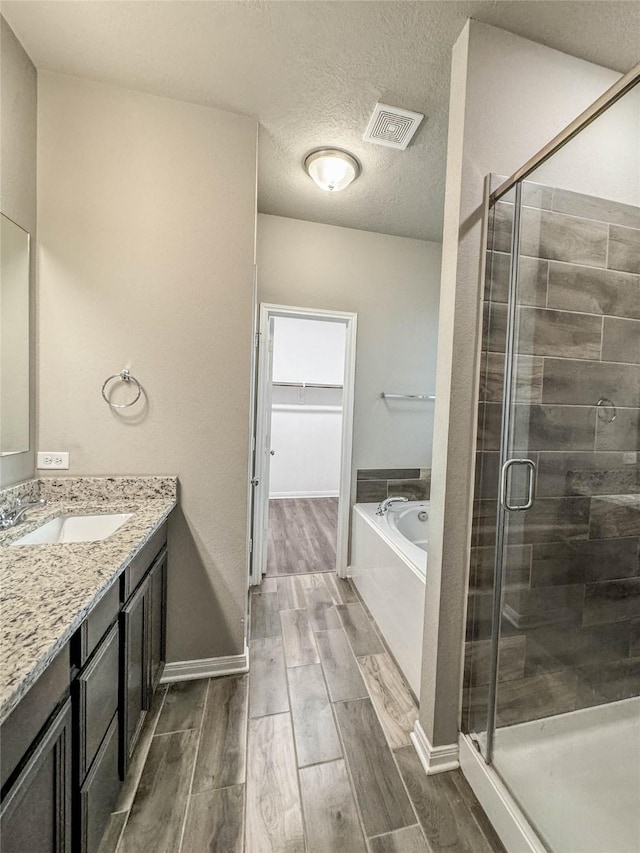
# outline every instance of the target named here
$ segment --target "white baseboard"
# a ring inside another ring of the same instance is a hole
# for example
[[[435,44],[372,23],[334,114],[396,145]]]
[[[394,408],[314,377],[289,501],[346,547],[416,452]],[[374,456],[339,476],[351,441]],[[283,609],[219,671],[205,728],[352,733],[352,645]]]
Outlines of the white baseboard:
[[[289,499],[293,499],[297,498],[306,499],[330,497],[339,497],[339,492],[335,490],[331,490],[329,491],[320,491],[288,492],[282,492],[274,493],[269,495],[269,500]]]
[[[474,746],[469,737],[461,733],[459,737],[459,750],[461,770],[505,847],[508,853],[545,853],[546,849],[502,782],[493,768],[488,765]]]
[[[249,668],[249,658],[248,649],[246,646],[244,653],[239,655],[167,663],[164,668],[160,683],[166,683],[246,673]]]
[[[459,749],[456,743],[436,747],[432,746],[426,734],[418,721],[416,721],[414,730],[411,734],[411,739],[419,757],[422,765],[427,775],[432,775],[457,769],[459,765]]]

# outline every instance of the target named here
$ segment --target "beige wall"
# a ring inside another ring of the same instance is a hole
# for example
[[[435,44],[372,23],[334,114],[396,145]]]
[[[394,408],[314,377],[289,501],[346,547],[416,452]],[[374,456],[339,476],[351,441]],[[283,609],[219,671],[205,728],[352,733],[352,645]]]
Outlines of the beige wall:
[[[0,18],[0,211],[31,234],[33,248],[36,236],[36,153],[37,103],[37,78],[36,69],[5,20]],[[0,488],[34,476],[35,398],[31,394],[30,417],[30,451],[0,458]],[[30,372],[32,388],[35,380],[35,299],[31,298],[31,315],[32,341],[30,348]],[[32,247],[30,269],[31,273],[31,297],[35,289],[35,253]]]
[[[457,742],[470,529],[470,510],[473,475],[481,264],[483,179],[489,172],[510,175],[612,84],[620,75],[491,27],[470,20],[453,50],[441,292],[441,305],[436,392],[429,569],[427,573],[420,722],[433,746]],[[585,171],[585,163],[579,159],[566,163],[556,178],[576,181]],[[603,151],[596,174],[592,175],[594,192],[599,179],[602,186],[611,165]],[[595,169],[598,156],[589,161]]]
[[[434,393],[441,247],[435,243],[267,215],[259,213],[257,251],[259,301],[308,308],[355,312],[358,316],[353,458],[354,468],[430,467],[434,403],[390,403],[379,399],[380,392]]]
[[[177,474],[180,479],[180,505],[170,529],[168,660],[176,661],[242,653],[247,582],[246,521],[256,173],[256,122],[248,118],[182,102],[155,97],[45,72],[39,75],[38,181],[39,266],[39,447],[71,452],[70,474]],[[117,416],[102,400],[100,390],[105,378],[127,366],[145,387],[146,403]]]

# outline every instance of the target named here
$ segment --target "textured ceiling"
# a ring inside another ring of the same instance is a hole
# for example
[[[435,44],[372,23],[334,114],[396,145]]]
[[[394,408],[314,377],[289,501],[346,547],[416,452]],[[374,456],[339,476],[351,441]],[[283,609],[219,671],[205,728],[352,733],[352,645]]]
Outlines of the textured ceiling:
[[[37,67],[255,116],[260,121],[258,206],[261,212],[423,239],[441,240],[446,146],[450,51],[468,16],[623,73],[637,61],[640,6],[635,0],[529,2],[525,0],[432,0],[425,2],[341,2],[225,2],[206,0],[115,2],[108,0],[4,0],[1,10]],[[334,196],[319,191],[301,169],[301,159],[311,148],[333,144],[351,151],[362,161],[363,175],[347,190]],[[377,100],[427,115],[408,149],[403,152],[362,142],[362,135]]]

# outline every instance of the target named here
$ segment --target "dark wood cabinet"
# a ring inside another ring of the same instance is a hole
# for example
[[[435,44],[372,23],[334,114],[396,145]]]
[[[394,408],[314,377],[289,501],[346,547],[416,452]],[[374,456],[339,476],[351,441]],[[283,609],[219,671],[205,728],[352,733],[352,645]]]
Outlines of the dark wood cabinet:
[[[156,531],[86,618],[81,626],[2,724],[0,731],[2,746],[0,766],[0,853],[96,853],[128,768],[165,661],[167,559],[166,524]]]
[[[149,618],[150,636],[150,669],[149,673],[150,681],[150,691],[154,692],[159,682],[166,659],[166,597],[167,575],[167,553],[165,547],[155,562],[150,575],[150,614]]]
[[[124,780],[149,704],[148,692],[149,680],[149,634],[150,586],[148,577],[140,585],[129,601],[122,609],[120,618],[121,642],[120,717],[120,775]]]
[[[46,726],[30,756],[3,801],[0,810],[0,842],[2,853],[70,853],[72,846],[72,778],[71,769],[72,751],[71,747],[72,719],[71,701],[67,700],[59,711]]]

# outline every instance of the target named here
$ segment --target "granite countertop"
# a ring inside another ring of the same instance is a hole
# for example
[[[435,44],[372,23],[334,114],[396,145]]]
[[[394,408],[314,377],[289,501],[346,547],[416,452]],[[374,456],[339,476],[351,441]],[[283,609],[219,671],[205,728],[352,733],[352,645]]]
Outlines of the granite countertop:
[[[0,723],[4,720],[78,628],[91,609],[97,604],[137,553],[167,518],[176,504],[177,479],[173,477],[141,478],[69,478],[34,480],[25,485],[0,493],[0,505],[4,505],[18,494],[29,499],[44,497],[48,500],[47,506],[27,512],[27,520],[0,535]],[[94,542],[13,546],[14,541],[54,517],[66,514],[106,513],[134,513],[119,529],[106,539]]]

